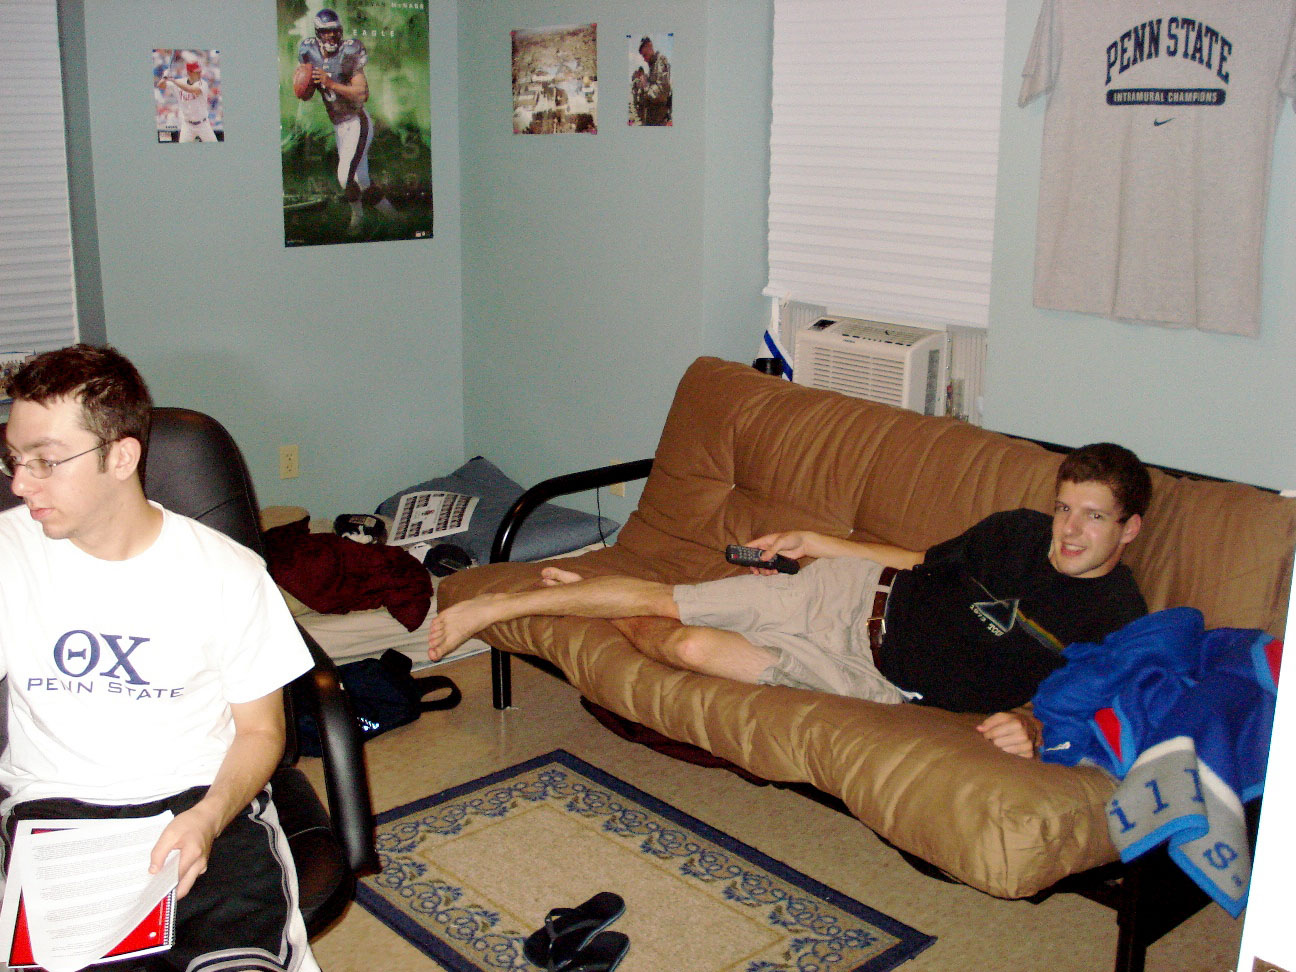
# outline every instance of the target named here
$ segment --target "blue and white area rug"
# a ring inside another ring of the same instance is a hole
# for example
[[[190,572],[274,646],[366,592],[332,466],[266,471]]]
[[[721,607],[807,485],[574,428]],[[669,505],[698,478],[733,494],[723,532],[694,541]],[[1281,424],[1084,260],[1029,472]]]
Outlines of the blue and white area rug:
[[[617,892],[626,900],[626,912],[612,927],[630,937],[631,948],[617,972],[887,972],[927,948],[936,940],[839,893],[560,749],[378,816],[378,844],[383,871],[361,881],[357,899],[371,913],[451,972],[534,969],[521,954],[522,941],[553,907],[577,905],[603,889]]]

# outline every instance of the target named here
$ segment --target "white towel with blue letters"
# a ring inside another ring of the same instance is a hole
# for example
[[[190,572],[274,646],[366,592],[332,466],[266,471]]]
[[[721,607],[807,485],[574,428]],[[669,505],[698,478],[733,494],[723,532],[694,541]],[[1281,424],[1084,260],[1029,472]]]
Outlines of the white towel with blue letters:
[[[1097,644],[1079,643],[1066,648],[1067,664],[1042,682],[1033,707],[1044,726],[1042,759],[1066,764],[1095,763],[1122,780],[1108,806],[1110,833],[1123,861],[1131,861],[1161,843],[1190,877],[1235,918],[1246,906],[1251,861],[1243,804],[1262,794],[1282,649],[1281,642],[1261,631],[1226,628],[1204,631],[1199,611],[1177,607],[1136,620]]]

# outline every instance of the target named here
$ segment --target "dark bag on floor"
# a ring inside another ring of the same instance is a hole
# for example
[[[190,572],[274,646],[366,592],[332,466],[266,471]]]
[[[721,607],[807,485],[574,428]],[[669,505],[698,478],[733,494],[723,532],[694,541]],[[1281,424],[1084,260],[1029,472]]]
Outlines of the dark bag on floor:
[[[439,675],[413,676],[411,658],[393,649],[387,649],[379,658],[368,658],[338,666],[339,675],[352,706],[362,737],[366,741],[384,732],[416,721],[422,712],[454,708],[462,700],[461,691],[450,678]],[[312,714],[298,705],[296,719],[301,752],[309,756],[321,756],[319,732]],[[446,696],[426,701],[425,696],[440,690],[448,690]]]

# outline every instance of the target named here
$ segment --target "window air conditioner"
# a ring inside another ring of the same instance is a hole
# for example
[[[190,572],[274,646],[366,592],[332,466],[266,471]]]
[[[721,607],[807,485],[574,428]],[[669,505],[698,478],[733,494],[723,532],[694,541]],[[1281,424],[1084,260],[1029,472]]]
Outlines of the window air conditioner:
[[[797,383],[933,415],[944,415],[945,395],[945,332],[915,327],[846,318],[823,318],[796,334],[793,376]]]

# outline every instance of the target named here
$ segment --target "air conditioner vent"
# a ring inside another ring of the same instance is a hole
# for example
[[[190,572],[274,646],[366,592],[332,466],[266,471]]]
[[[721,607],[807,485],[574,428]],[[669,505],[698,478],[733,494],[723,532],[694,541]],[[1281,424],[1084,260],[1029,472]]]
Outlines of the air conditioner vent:
[[[944,332],[908,326],[843,318],[824,318],[797,334],[795,355],[794,380],[802,384],[930,414],[942,414],[944,402]]]

